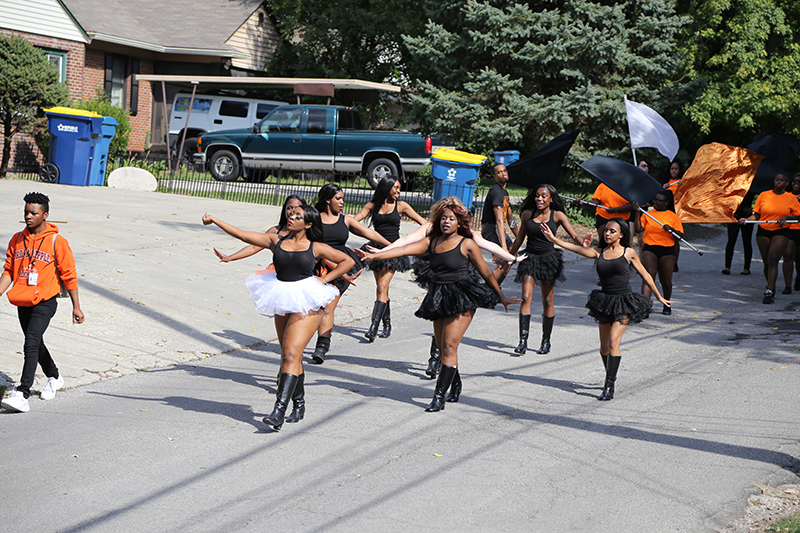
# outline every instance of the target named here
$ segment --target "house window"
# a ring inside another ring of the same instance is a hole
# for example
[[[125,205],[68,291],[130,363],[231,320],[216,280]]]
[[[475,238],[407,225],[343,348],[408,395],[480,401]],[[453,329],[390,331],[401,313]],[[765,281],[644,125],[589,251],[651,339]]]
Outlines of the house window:
[[[66,57],[67,53],[62,51],[54,50],[43,50],[49,62],[57,67],[59,76],[58,79],[59,82],[66,82]]]
[[[109,97],[112,104],[125,108],[126,57],[115,54],[106,54],[104,88]]]

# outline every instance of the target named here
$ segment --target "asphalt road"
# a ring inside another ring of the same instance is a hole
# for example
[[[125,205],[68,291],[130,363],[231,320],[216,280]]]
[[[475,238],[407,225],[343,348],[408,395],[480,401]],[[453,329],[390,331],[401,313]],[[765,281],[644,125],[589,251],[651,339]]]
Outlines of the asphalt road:
[[[30,414],[0,413],[2,528],[6,531],[128,531],[144,527],[188,531],[494,531],[693,532],[718,530],[742,514],[754,483],[797,483],[800,416],[797,401],[800,294],[777,295],[775,305],[761,305],[763,281],[757,259],[750,277],[739,276],[742,253],[736,252],[732,276],[721,276],[723,229],[703,227],[704,240],[692,240],[705,256],[682,250],[671,317],[658,314],[626,331],[615,400],[597,402],[603,379],[596,324],[583,311],[587,293],[597,285],[591,262],[566,253],[568,281],[556,288],[556,320],[551,354],[512,356],[517,340],[517,310],[479,310],[459,350],[464,387],[460,402],[438,413],[424,413],[434,385],[424,374],[432,325],[412,316],[424,293],[402,273],[391,284],[393,335],[369,345],[363,337],[375,293],[369,272],[342,299],[329,360],[323,365],[306,364],[306,419],[274,433],[259,421],[272,409],[279,356],[272,320],[259,314],[247,299],[244,276],[270,263],[268,251],[238,263],[220,264],[210,251],[213,245],[232,253],[240,245],[220,231],[199,224],[205,210],[246,229],[265,230],[278,219],[278,208],[170,195],[0,180],[0,243],[22,228],[22,195],[36,189],[51,196],[51,216],[76,252],[86,324],[71,325],[68,300],[63,302],[45,337],[69,387],[48,403],[32,396]],[[22,339],[14,308],[4,300],[0,307],[0,380],[19,379]],[[539,344],[538,296],[534,299],[531,344]],[[509,295],[520,295],[511,278],[503,284]]]

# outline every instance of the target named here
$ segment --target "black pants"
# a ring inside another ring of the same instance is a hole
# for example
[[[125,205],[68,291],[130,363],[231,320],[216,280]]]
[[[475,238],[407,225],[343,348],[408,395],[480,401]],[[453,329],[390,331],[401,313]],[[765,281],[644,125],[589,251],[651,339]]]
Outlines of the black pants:
[[[49,300],[43,301],[31,307],[18,307],[18,317],[25,337],[24,348],[24,361],[20,386],[16,388],[23,393],[27,399],[34,381],[37,364],[41,366],[44,373],[47,377],[59,377],[59,371],[43,341],[43,335],[56,311],[58,298],[54,297]]]
[[[737,223],[727,223],[727,230],[728,238],[725,253],[725,267],[731,269],[732,260],[739,231],[741,231],[744,250],[744,270],[750,270],[750,266],[753,252],[752,241],[753,225],[749,224],[741,225]]]

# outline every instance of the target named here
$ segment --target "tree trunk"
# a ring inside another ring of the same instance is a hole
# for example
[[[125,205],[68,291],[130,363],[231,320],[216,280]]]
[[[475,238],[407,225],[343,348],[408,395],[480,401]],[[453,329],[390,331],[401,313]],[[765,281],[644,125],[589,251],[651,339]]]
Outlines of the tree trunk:
[[[12,135],[12,126],[10,116],[8,119],[4,121],[3,142],[3,147],[2,160],[0,163],[0,179],[4,179],[6,176],[10,159]]]

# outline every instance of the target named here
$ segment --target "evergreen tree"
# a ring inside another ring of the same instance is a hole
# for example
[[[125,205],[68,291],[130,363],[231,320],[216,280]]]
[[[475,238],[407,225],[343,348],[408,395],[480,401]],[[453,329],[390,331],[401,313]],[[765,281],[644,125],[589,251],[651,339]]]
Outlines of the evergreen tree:
[[[58,69],[50,64],[44,53],[19,36],[8,37],[0,35],[0,121],[3,127],[2,161],[0,161],[0,178],[5,178],[10,160],[11,145],[13,136],[20,131],[26,131],[39,119],[44,116],[43,109],[60,104],[68,98],[68,91],[66,85],[58,82]]]
[[[659,100],[681,71],[680,57],[674,52],[679,33],[689,18],[676,14],[673,0],[635,0],[628,2],[577,0],[545,0],[515,3],[497,0],[428,0],[425,7],[429,20],[421,37],[406,36],[406,43],[415,60],[427,64],[412,95],[415,117],[429,131],[454,135],[460,148],[485,153],[495,150],[518,149],[526,155],[564,131],[585,124],[571,155],[573,160],[583,160],[596,153],[631,159],[623,95],[661,111]]]

